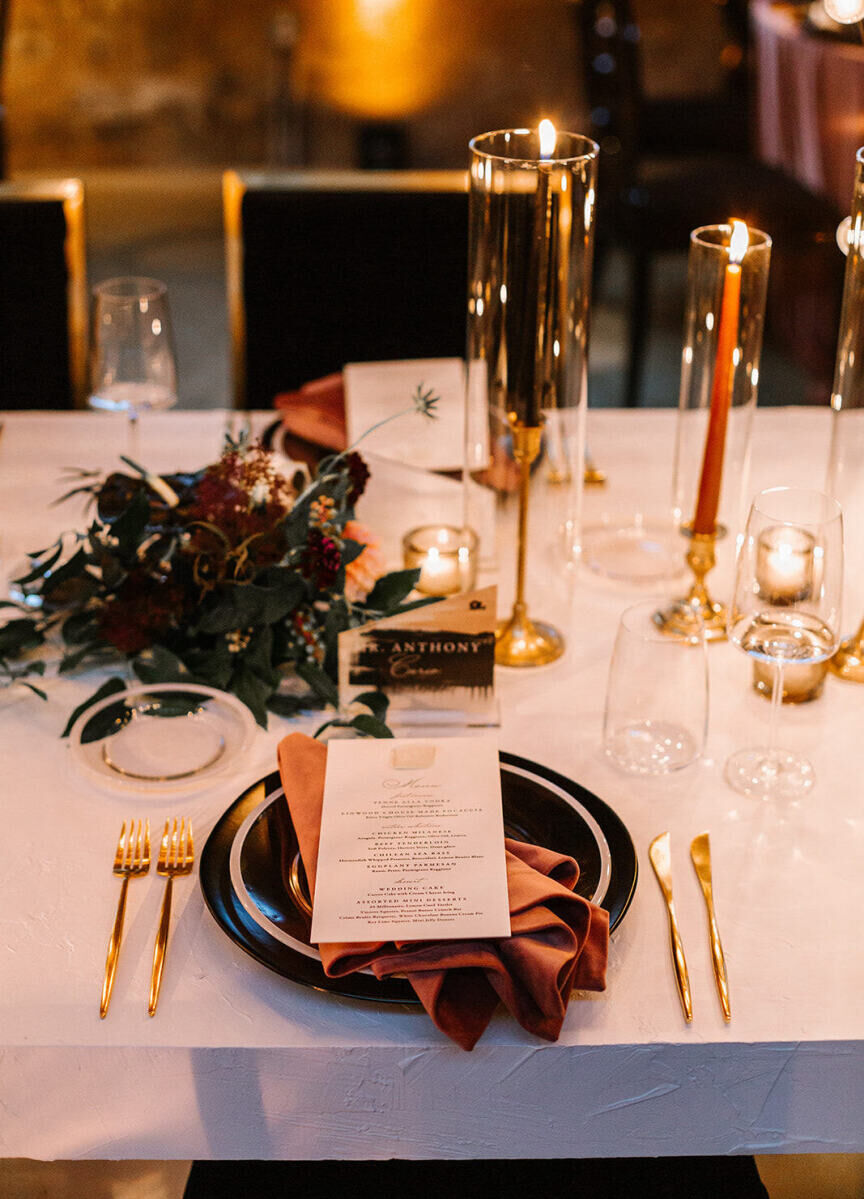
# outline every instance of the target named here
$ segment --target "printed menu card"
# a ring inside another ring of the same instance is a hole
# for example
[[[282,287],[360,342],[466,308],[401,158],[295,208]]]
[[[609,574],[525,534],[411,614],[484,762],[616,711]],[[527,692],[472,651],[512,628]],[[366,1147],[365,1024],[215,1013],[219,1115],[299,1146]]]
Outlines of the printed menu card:
[[[499,763],[496,740],[488,736],[430,739],[331,740],[328,745],[311,938],[312,942],[412,941],[510,936],[510,927]]]

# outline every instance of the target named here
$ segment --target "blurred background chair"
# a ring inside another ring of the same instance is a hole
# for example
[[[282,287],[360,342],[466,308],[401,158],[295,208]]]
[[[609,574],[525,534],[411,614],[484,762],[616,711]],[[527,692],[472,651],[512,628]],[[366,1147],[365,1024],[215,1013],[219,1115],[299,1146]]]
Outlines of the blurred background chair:
[[[76,178],[57,181],[0,184],[0,409],[62,409],[84,404],[87,390],[86,369],[87,306],[83,185]]]
[[[464,356],[466,328],[468,207],[466,174],[460,171],[228,173],[224,177],[224,213],[234,395],[237,407],[270,408],[276,395],[341,369],[346,362],[411,358]]]
[[[622,401],[631,407],[644,400],[642,385],[646,343],[657,298],[656,276],[659,256],[686,250],[692,228],[737,217],[771,235],[773,243],[765,337],[808,376],[808,402],[827,402],[830,393],[845,262],[835,242],[836,226],[843,215],[830,198],[814,193],[780,169],[765,165],[750,154],[750,50],[746,2],[725,0],[726,39],[720,57],[726,68],[721,85],[712,96],[648,98],[643,89],[641,35],[631,0],[578,0],[569,7],[578,26],[591,134],[600,146],[597,216],[598,280],[614,248],[626,255],[629,290],[626,312],[627,345]]]

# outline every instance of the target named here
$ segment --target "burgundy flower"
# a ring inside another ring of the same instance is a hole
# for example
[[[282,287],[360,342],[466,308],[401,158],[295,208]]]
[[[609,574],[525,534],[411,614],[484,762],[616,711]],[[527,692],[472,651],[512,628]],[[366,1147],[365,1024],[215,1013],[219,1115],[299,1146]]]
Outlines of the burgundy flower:
[[[346,499],[348,505],[352,507],[364,492],[370,474],[367,464],[357,451],[352,451],[345,455],[344,461],[350,483]]]
[[[301,560],[301,572],[312,581],[318,590],[324,590],[335,582],[341,562],[341,556],[339,548],[335,542],[318,528],[312,528],[309,533],[306,547]]]
[[[142,573],[134,573],[127,578],[115,596],[106,603],[100,618],[100,632],[104,640],[126,654],[135,654],[151,645],[182,620],[185,594],[180,586],[158,582]]]

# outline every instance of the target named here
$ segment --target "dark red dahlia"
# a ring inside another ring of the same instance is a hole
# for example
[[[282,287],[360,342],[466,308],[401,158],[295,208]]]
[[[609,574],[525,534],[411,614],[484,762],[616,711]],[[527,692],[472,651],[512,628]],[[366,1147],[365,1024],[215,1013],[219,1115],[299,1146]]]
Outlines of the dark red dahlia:
[[[324,590],[335,582],[341,562],[341,556],[339,548],[335,542],[318,528],[311,528],[301,562],[301,572],[312,581],[318,590]]]
[[[361,455],[354,450],[345,455],[344,461],[350,484],[346,498],[348,506],[353,506],[364,492],[370,475],[368,467]]]

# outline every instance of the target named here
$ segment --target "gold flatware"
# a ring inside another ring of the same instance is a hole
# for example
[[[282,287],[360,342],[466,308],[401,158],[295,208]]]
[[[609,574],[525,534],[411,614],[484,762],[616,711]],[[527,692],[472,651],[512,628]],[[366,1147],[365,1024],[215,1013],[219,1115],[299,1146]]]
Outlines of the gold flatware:
[[[145,821],[142,829],[142,823],[139,819],[136,832],[135,821],[130,821],[128,835],[126,821],[122,825],[113,863],[113,872],[123,878],[108,950],[100,1004],[100,1019],[106,1016],[110,1002],[117,966],[124,922],[129,877],[146,874],[150,865],[150,832],[149,821]]]
[[[150,1017],[156,1013],[167,946],[170,920],[173,881],[175,877],[190,874],[194,864],[194,848],[191,822],[180,820],[179,831],[176,819],[166,821],[157,862],[157,873],[167,878],[160,914],[160,921],[155,943],[148,1009]]]
[[[731,1019],[731,1010],[725,960],[714,908],[709,835],[707,832],[695,837],[691,844],[690,855],[701,886],[707,910],[714,976],[724,1015],[727,1022]]]
[[[667,909],[673,962],[679,994],[685,1018],[689,1024],[693,1016],[689,977],[683,945],[678,926],[673,899],[671,875],[671,858],[669,832],[664,832],[656,837],[649,846],[649,857],[665,900]]]

